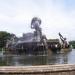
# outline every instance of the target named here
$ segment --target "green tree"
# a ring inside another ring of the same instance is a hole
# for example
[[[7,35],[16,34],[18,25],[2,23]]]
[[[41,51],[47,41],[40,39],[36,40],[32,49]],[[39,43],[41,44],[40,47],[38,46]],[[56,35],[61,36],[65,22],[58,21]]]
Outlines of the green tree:
[[[9,40],[11,35],[11,34],[5,31],[0,31],[0,48],[6,47],[5,46],[8,38]]]
[[[69,41],[70,45],[72,45],[75,50],[75,41],[70,41],[70,43]]]

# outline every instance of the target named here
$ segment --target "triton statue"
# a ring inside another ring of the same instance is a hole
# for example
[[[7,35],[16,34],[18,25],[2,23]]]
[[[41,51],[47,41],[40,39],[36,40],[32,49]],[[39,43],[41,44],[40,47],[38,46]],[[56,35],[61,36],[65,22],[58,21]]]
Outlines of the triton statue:
[[[40,26],[41,25],[41,19],[37,17],[32,18],[32,20],[31,20],[31,29],[34,29],[34,32],[33,33],[25,33],[25,34],[23,34],[23,37],[18,38],[18,40],[16,42],[14,41],[14,44],[11,43],[11,46],[10,45],[8,47],[10,46],[10,48],[13,51],[15,50],[20,53],[23,51],[25,52],[25,54],[33,54],[33,53],[38,53],[38,52],[41,53],[42,52],[42,53],[44,52],[47,51],[47,39],[46,39],[46,36],[42,35],[42,30]],[[14,39],[15,40],[15,39]],[[13,47],[13,48],[12,47]]]

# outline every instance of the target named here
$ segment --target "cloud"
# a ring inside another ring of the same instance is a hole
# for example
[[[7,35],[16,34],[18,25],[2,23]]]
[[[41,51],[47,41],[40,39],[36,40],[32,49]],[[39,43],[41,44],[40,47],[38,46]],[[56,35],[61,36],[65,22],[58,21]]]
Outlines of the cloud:
[[[61,0],[63,1],[57,0],[13,0],[9,1],[11,0],[4,1],[6,0],[2,0],[1,2],[0,0],[0,30],[2,30],[14,33],[18,36],[21,36],[22,33],[31,32],[32,30],[30,28],[31,19],[35,16],[39,17],[39,19],[40,17],[42,21],[42,25],[41,25],[43,33],[47,35],[48,38],[58,38],[58,32],[60,32],[66,37],[70,40],[73,40],[75,37],[74,32],[75,34],[75,20],[74,22],[75,18],[75,8],[73,7],[75,7],[73,4],[71,7],[72,1],[70,5],[70,0],[69,1]]]

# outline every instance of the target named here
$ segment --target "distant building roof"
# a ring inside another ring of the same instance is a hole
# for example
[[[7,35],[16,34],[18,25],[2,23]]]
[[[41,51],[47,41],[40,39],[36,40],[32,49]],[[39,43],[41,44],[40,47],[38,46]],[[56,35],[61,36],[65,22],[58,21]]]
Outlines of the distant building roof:
[[[48,39],[47,42],[50,42],[53,43],[51,42],[55,43],[53,42],[59,43],[59,39]]]

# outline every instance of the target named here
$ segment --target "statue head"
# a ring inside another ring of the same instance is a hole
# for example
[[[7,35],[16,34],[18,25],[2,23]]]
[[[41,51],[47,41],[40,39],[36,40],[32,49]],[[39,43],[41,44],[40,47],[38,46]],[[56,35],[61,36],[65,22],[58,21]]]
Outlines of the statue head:
[[[31,28],[37,29],[35,28],[38,27],[41,25],[41,19],[37,17],[33,17],[31,23]]]

